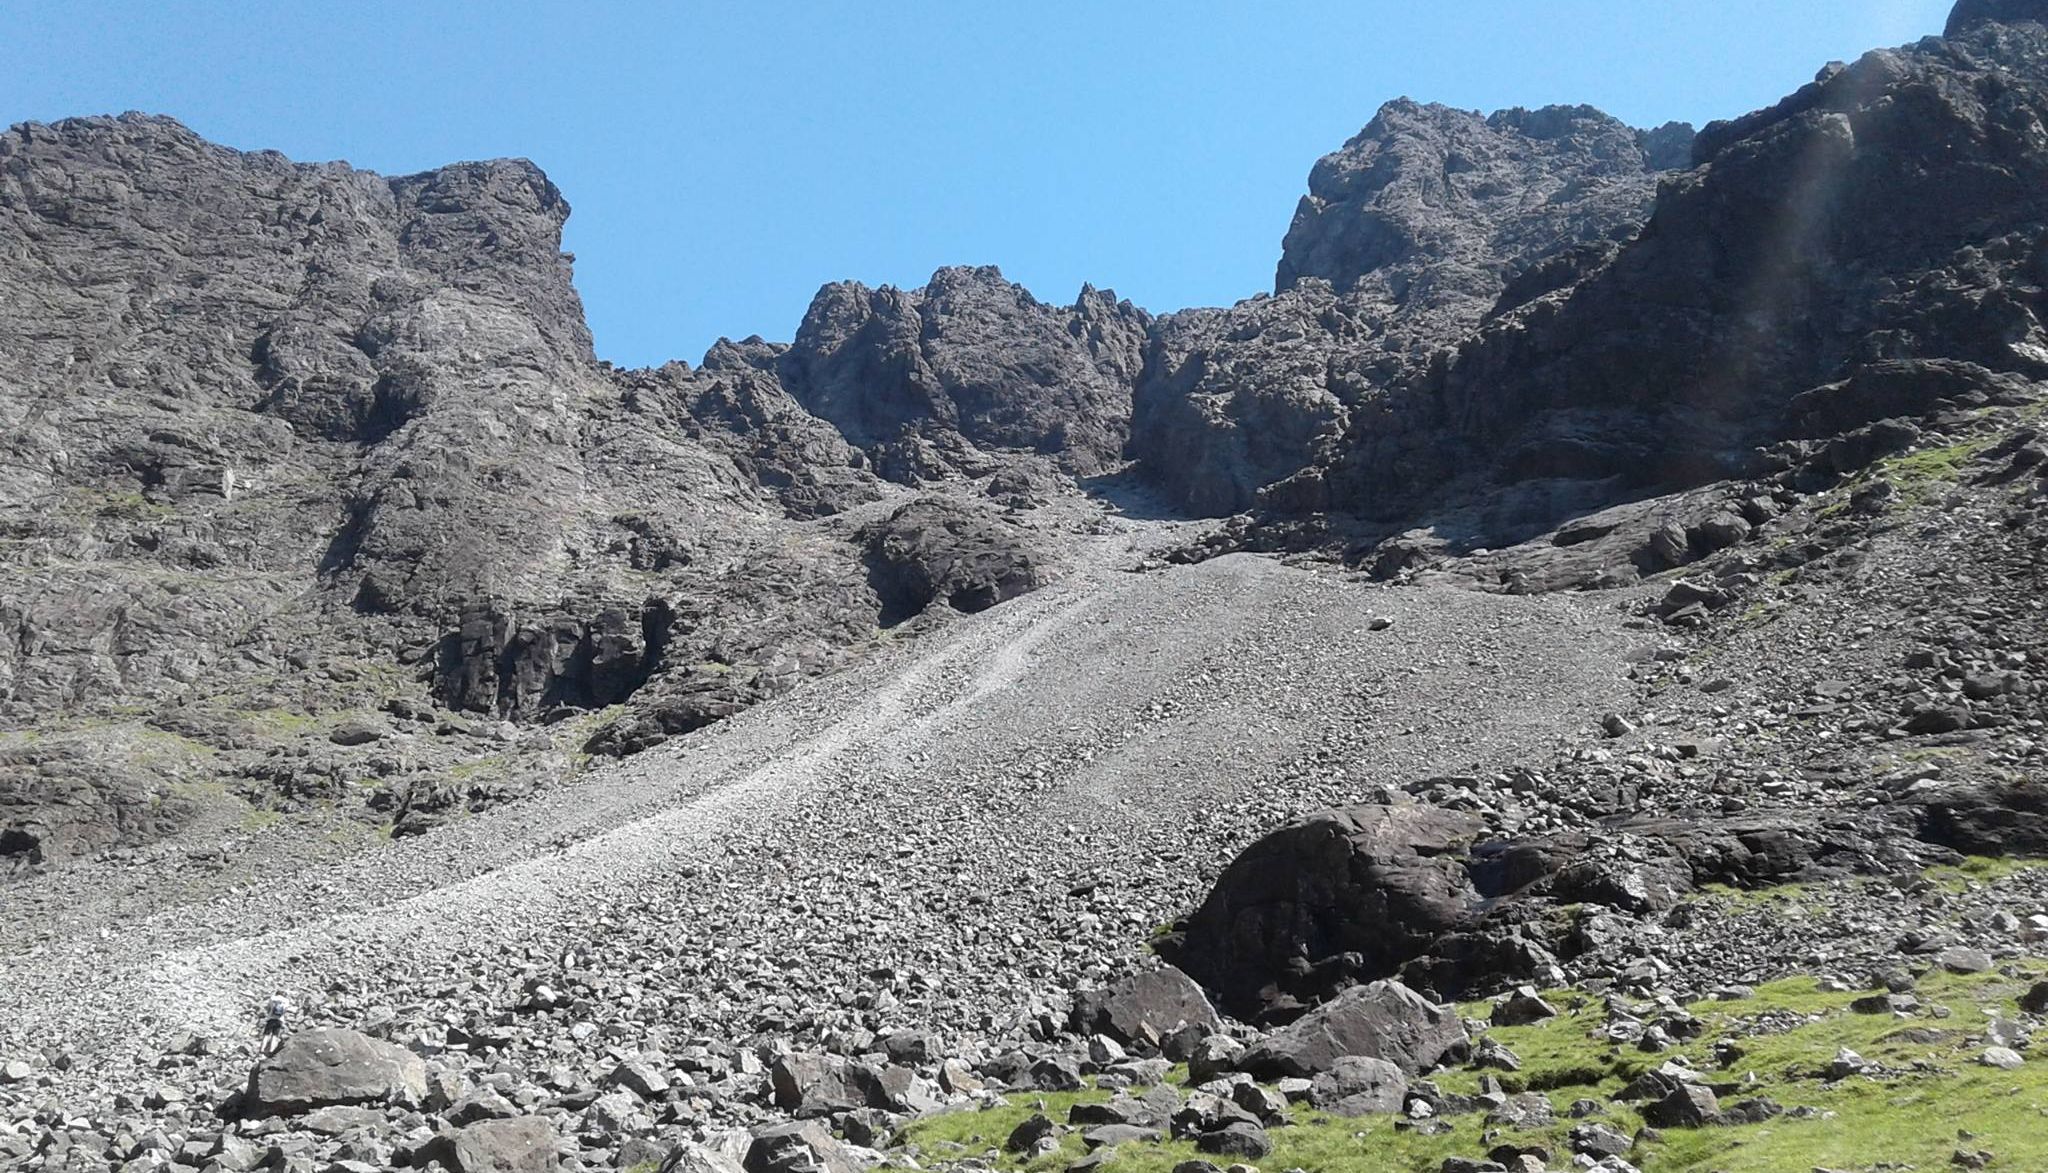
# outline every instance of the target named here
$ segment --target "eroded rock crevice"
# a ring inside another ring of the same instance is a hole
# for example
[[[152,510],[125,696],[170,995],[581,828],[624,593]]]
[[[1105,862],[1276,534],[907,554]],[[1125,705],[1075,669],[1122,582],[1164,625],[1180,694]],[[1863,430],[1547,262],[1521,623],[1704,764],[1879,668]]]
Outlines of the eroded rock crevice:
[[[591,711],[626,702],[660,669],[674,615],[666,603],[656,599],[636,608],[605,606],[582,615],[562,612],[525,615],[498,600],[464,610],[455,629],[442,637],[434,652],[434,695],[448,707],[521,722],[559,716],[562,710]]]

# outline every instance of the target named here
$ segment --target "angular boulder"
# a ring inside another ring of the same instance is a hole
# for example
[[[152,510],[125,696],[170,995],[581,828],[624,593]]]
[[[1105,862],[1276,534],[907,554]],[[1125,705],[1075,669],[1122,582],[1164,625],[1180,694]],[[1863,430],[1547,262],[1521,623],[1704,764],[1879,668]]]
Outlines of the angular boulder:
[[[1434,996],[1457,998],[1493,992],[1502,984],[1532,980],[1574,946],[1553,910],[1572,905],[1610,908],[1637,918],[1670,910],[1703,883],[1720,882],[1747,888],[1845,874],[1883,874],[1926,862],[1903,830],[1898,808],[1856,810],[1774,807],[1722,817],[1637,816],[1590,829],[1511,839],[1488,838],[1480,821],[1460,812],[1418,804],[1358,806],[1314,815],[1254,842],[1223,871],[1183,932],[1161,939],[1158,949],[1214,994],[1221,1008],[1247,1021],[1280,1025],[1359,981],[1395,977]],[[2048,849],[2048,788],[2026,782],[1917,795],[1922,839],[1969,852],[2030,852],[2037,839]]]
[[[277,1053],[261,1061],[252,1074],[242,1109],[250,1117],[295,1115],[320,1107],[349,1104],[414,1103],[426,1097],[427,1077],[423,1059],[406,1049],[345,1029],[328,1028],[302,1032],[287,1039]]]
[[[1937,787],[1908,796],[1908,801],[1918,806],[1919,838],[1966,854],[2031,856],[2048,853],[2048,786],[2035,779],[2008,782],[1988,781]]]
[[[549,1123],[540,1117],[526,1116],[509,1119],[481,1121],[445,1134],[427,1146],[427,1153],[455,1173],[551,1173],[561,1167],[556,1135]]]
[[[745,1173],[745,1167],[738,1161],[718,1150],[695,1142],[683,1142],[669,1152],[659,1168],[659,1173]]]
[[[826,1116],[873,1105],[870,1088],[874,1081],[873,1072],[841,1056],[809,1053],[797,1053],[779,1057],[770,1065],[769,1074],[775,1107],[801,1118]]]
[[[1422,1074],[1438,1065],[1470,1040],[1453,1007],[1435,1004],[1397,981],[1381,981],[1349,989],[1246,1052],[1238,1068],[1260,1079],[1315,1076],[1336,1070],[1340,1060],[1359,1056],[1384,1060],[1406,1074]]]
[[[1658,1128],[1697,1128],[1720,1122],[1721,1112],[1717,1098],[1712,1090],[1701,1085],[1685,1084],[1674,1089],[1659,1100],[1643,1109],[1644,1119]]]
[[[938,602],[964,613],[976,613],[1043,586],[1051,576],[1023,528],[993,512],[952,499],[926,496],[907,504],[863,532],[870,583],[881,603],[880,621],[885,627],[914,617]]]
[[[1222,1029],[1221,1019],[1198,984],[1180,969],[1168,965],[1131,975],[1110,986],[1078,995],[1072,1015],[1075,1033],[1106,1035],[1124,1044],[1150,1051],[1158,1050],[1164,1039],[1189,1025],[1210,1034]]]
[[[862,1166],[833,1135],[823,1121],[811,1120],[764,1127],[756,1130],[744,1163],[745,1173],[860,1173]]]
[[[1347,1056],[1339,1059],[1326,1071],[1316,1076],[1309,1089],[1309,1101],[1315,1108],[1333,1115],[1347,1117],[1399,1113],[1403,1108],[1408,1086],[1407,1074],[1388,1060],[1359,1056]]]

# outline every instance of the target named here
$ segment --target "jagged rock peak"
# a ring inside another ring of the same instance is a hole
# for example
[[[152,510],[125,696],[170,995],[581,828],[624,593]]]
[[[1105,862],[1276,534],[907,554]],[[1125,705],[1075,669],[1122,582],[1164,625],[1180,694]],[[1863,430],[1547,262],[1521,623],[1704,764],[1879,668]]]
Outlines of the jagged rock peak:
[[[1275,295],[1222,310],[1183,311],[1156,322],[1134,393],[1131,453],[1182,507],[1203,513],[1228,513],[1248,507],[1261,487],[1291,475],[1345,429],[1351,412],[1499,313],[1567,286],[1638,232],[1665,170],[1689,162],[1693,128],[1680,123],[1642,132],[1587,106],[1479,113],[1402,99],[1387,104],[1363,131],[1316,165],[1284,245]]]
[[[1360,133],[1316,164],[1283,246],[1275,290],[1285,292],[1307,277],[1322,277],[1343,291],[1378,269],[1443,260],[1457,242],[1471,240],[1474,228],[1503,237],[1490,252],[1510,257],[1519,252],[1513,237],[1595,234],[1615,223],[1606,206],[1621,201],[1637,211],[1651,190],[1644,177],[1687,161],[1691,127],[1672,123],[1653,132],[1639,131],[1589,106],[1504,109],[1491,116],[1403,98],[1387,103]]]
[[[1733,476],[1786,474],[1785,444],[1823,441],[1892,418],[1917,418],[1945,401],[2013,399],[2016,385],[2048,375],[2048,307],[2042,304],[2033,242],[2048,205],[2048,157],[2029,133],[2048,113],[2048,23],[2025,21],[1981,29],[1960,45],[1932,39],[1825,70],[1819,79],[1770,109],[1710,127],[1699,136],[1701,166],[1663,183],[1646,228],[1570,286],[1570,297],[1525,299],[1356,423],[1329,478],[1307,478],[1269,493],[1267,502],[1395,518],[1424,499],[1439,510],[1454,477],[1476,477],[1530,505],[1531,523],[1606,500],[1597,494],[1695,486]],[[1551,495],[1572,481],[1588,495],[1562,508]]]
[[[2048,24],[2048,0],[1960,0],[1951,11],[1943,35],[1950,37],[1958,36],[1986,23],[2013,23],[2028,21]]]
[[[560,234],[569,206],[539,168],[522,160],[463,163],[402,177],[213,145],[171,119],[134,114],[15,126],[0,145],[0,559],[0,725],[23,729],[59,711],[105,724],[0,759],[0,873],[17,857],[52,859],[171,834],[204,804],[174,789],[183,767],[124,746],[151,744],[141,718],[171,720],[223,776],[248,777],[285,802],[318,802],[363,793],[416,831],[462,800],[463,786],[433,775],[486,744],[455,735],[390,771],[368,763],[391,724],[380,719],[327,738],[329,715],[464,713],[523,722],[633,700],[634,716],[603,749],[622,753],[715,720],[823,670],[872,631],[877,605],[856,545],[823,537],[795,557],[778,553],[785,527],[876,499],[874,476],[831,426],[802,412],[774,374],[778,350],[757,340],[714,349],[705,371],[622,372],[596,362]],[[251,734],[238,714],[285,705],[292,715]],[[288,698],[268,693],[280,673],[304,678]]]
[[[875,458],[884,475],[903,481],[929,480],[978,465],[973,449],[1020,449],[1052,456],[1074,473],[1093,474],[1118,461],[1128,432],[1130,388],[1139,368],[1148,315],[1113,295],[1085,288],[1071,308],[1045,304],[991,266],[941,268],[922,289],[870,288],[856,282],[835,283],[820,289],[779,368],[782,380],[807,410],[831,421]]]
[[[274,149],[243,151],[208,140],[173,116],[131,111],[119,115],[77,116],[46,123],[26,121],[10,125],[3,140],[13,147],[42,144],[63,144],[74,149],[121,146],[144,149],[146,156],[107,156],[100,161],[127,169],[179,160],[190,162],[208,158],[225,165],[271,167],[309,175],[351,176],[388,187],[402,200],[410,193],[430,211],[454,210],[458,197],[488,190],[501,199],[508,183],[530,194],[511,203],[514,211],[541,211],[553,219],[558,229],[572,210],[565,197],[539,166],[524,157],[459,162],[413,174],[388,176],[354,167],[343,161],[319,163],[295,162]],[[437,199],[444,207],[430,206]]]

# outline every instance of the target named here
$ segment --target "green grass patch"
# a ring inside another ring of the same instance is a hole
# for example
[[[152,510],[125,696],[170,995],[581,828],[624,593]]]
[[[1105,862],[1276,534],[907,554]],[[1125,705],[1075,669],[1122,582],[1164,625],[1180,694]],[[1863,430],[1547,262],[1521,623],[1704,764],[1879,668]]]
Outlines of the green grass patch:
[[[1481,1116],[1455,1119],[1453,1131],[1437,1137],[1395,1131],[1391,1117],[1338,1120],[1296,1108],[1297,1126],[1270,1130],[1276,1151],[1256,1164],[1263,1169],[1346,1170],[1384,1169],[1434,1173],[1445,1157],[1484,1150]],[[1088,1153],[1078,1130],[1064,1136],[1060,1150],[1027,1162],[1001,1148],[1012,1131],[1027,1118],[1039,1111],[1062,1124],[1075,1103],[1107,1101],[1110,1092],[1012,1094],[1010,1104],[978,1111],[950,1112],[912,1123],[901,1139],[918,1147],[920,1164],[929,1169],[956,1163],[970,1163],[1011,1173],[1059,1173]],[[1106,1168],[1121,1173],[1170,1173],[1177,1164],[1193,1160],[1211,1160],[1223,1167],[1235,1162],[1204,1155],[1189,1141],[1122,1145]]]
[[[1959,480],[1963,469],[1976,455],[1991,444],[1988,439],[1976,439],[1936,448],[1920,450],[1882,459],[1875,465],[1877,474],[1891,478],[1901,490],[1910,496],[1913,490]]]
[[[167,520],[177,512],[169,506],[150,501],[140,492],[110,492],[86,489],[78,491],[83,495],[82,505],[96,516],[110,520],[134,522],[153,522]]]
[[[175,797],[196,800],[222,800],[229,797],[230,791],[226,783],[218,778],[192,780],[176,780],[167,785],[167,791]]]
[[[448,768],[447,775],[452,781],[477,781],[503,776],[511,770],[511,758],[505,754],[490,754],[459,763]]]
[[[1815,517],[1825,520],[1840,517],[1848,511],[1851,498],[1858,489],[1879,480],[1887,480],[1897,488],[1901,501],[1911,505],[1923,505],[1931,502],[1939,488],[1959,482],[1966,466],[1981,452],[1993,444],[1995,437],[1980,437],[1939,447],[1913,451],[1880,459],[1828,493],[1829,502],[1815,511]]]
[[[1974,884],[1990,884],[2030,871],[2048,866],[2048,860],[2025,857],[2001,857],[1969,856],[1960,864],[1936,866],[1925,871],[1926,877],[1944,889],[1953,892],[1965,891]]]
[[[1900,761],[1915,764],[1931,761],[1949,762],[1971,758],[1975,756],[1972,750],[1966,746],[1940,746],[1936,747],[1918,747],[1900,751],[1896,756]]]
[[[1753,912],[1760,909],[1804,905],[1814,894],[1812,886],[1801,883],[1791,883],[1753,889],[1746,889],[1723,883],[1709,883],[1701,887],[1700,892],[1725,902],[1733,912]]]
[[[236,709],[230,712],[230,717],[257,732],[278,735],[300,735],[314,730],[324,724],[321,720],[307,714],[277,707]]]
[[[1701,1036],[1669,1052],[1653,1053],[1605,1037],[1606,1001],[1580,992],[1554,991],[1544,995],[1561,1014],[1544,1022],[1488,1032],[1523,1061],[1520,1072],[1493,1072],[1506,1089],[1543,1091],[1560,1114],[1555,1124],[1529,1131],[1486,1130],[1481,1114],[1450,1116],[1451,1132],[1432,1136],[1396,1127],[1394,1118],[1333,1119],[1296,1104],[1291,1126],[1269,1130],[1276,1149],[1260,1168],[1365,1173],[1434,1173],[1448,1155],[1479,1156],[1498,1143],[1545,1143],[1562,1158],[1573,1121],[1563,1115],[1573,1100],[1592,1099],[1605,1108],[1595,1119],[1629,1136],[1643,1123],[1637,1111],[1611,1098],[1630,1078],[1673,1057],[1682,1057],[1714,1083],[1730,1086],[1722,1106],[1757,1096],[1808,1113],[1749,1125],[1664,1130],[1663,1141],[1639,1147],[1628,1158],[1647,1173],[1777,1173],[1821,1167],[1865,1172],[1882,1164],[1944,1170],[1958,1148],[1994,1152],[1993,1169],[2048,1169],[2048,1060],[2033,1057],[2017,1072],[1998,1071],[1976,1063],[1989,1015],[2017,1015],[2017,997],[2048,972],[2048,962],[2032,958],[2013,968],[2013,975],[1929,973],[1915,992],[1925,1005],[1944,1007],[1946,1017],[1927,1012],[1909,1019],[1852,1013],[1848,1005],[1870,991],[1828,992],[1809,976],[1765,983],[1740,1001],[1702,1001],[1687,1008],[1704,1026]],[[1056,1173],[1086,1153],[1077,1131],[1064,1137],[1061,1151],[1029,1162],[1001,1150],[1012,1129],[1037,1110],[1062,1123],[1075,1103],[1106,1101],[1112,1093],[1093,1089],[1071,1094],[1013,1093],[1007,1104],[985,1110],[952,1112],[913,1122],[901,1134],[925,1169],[977,1167],[1012,1173]],[[1168,1173],[1177,1163],[1202,1157],[1189,1142],[1123,1145],[1102,1168],[1112,1173]],[[1882,1066],[1876,1076],[1827,1081],[1824,1069],[1843,1046]],[[1460,1068],[1431,1076],[1446,1092],[1476,1092],[1485,1072]],[[1716,1063],[1714,1044],[1732,1038],[1743,1052],[1725,1067]],[[1486,1017],[1490,1003],[1461,1006],[1465,1017]],[[1184,1084],[1186,1071],[1177,1069],[1170,1081]]]

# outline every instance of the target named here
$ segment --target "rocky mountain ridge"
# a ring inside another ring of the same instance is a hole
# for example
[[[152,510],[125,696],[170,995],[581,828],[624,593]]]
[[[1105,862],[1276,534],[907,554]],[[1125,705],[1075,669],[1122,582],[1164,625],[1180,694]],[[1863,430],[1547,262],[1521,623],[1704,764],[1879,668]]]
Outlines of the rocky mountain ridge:
[[[1961,6],[1951,35],[1830,69],[1777,107],[1709,128],[1637,131],[1582,106],[1481,116],[1400,99],[1316,169],[1286,239],[1274,296],[1157,317],[1090,288],[1069,308],[1042,304],[991,268],[942,270],[919,291],[828,285],[788,344],[722,342],[697,367],[621,372],[595,362],[559,239],[568,204],[528,163],[467,164],[398,180],[215,148],[170,121],[134,116],[15,128],[6,148],[19,299],[11,331],[10,589],[3,706],[55,740],[7,750],[12,855],[53,857],[174,829],[205,806],[177,777],[196,755],[260,805],[334,799],[358,784],[414,825],[530,787],[586,748],[625,753],[695,729],[834,666],[934,597],[975,605],[1046,579],[1048,567],[936,589],[950,568],[1055,562],[1064,539],[1025,543],[1013,524],[1061,486],[1119,470],[1196,514],[1255,510],[1195,549],[1330,547],[1384,575],[1442,568],[1515,589],[1613,584],[1697,557],[1760,520],[1752,500],[1856,471],[1835,438],[1944,402],[2015,400],[2044,362],[2027,229],[2041,218],[2031,138],[2048,51],[2037,23]],[[945,541],[897,543],[933,565],[877,563],[877,513],[937,488],[950,516],[911,513]],[[1533,540],[1611,506],[1622,509],[1585,548],[1504,571],[1465,556]],[[437,750],[392,760],[375,748],[389,716],[436,727]],[[501,755],[485,785],[450,786],[451,766]],[[1715,482],[1736,490],[1660,507],[1628,504]]]
[[[1815,443],[1959,394],[1999,394],[2001,375],[2038,378],[2041,353],[2030,232],[2043,216],[2032,129],[2041,125],[2044,41],[2039,23],[1968,23],[1953,35],[1835,67],[1773,109],[1706,129],[1695,143],[1695,167],[1665,186],[1640,232],[1599,269],[1490,323],[1425,374],[1394,386],[1327,463],[1271,494],[1280,510],[1341,511],[1409,523],[1464,491],[1474,497],[1540,484],[1544,498],[1516,540],[1624,492],[1642,496],[1699,483],[1782,472]]]
[[[616,373],[596,363],[559,241],[567,203],[528,163],[468,164],[398,180],[211,146],[168,119],[127,116],[16,127],[0,145],[14,297],[6,329],[8,523],[0,711],[37,736],[3,748],[10,858],[53,858],[173,830],[205,804],[189,775],[226,776],[257,807],[339,799],[364,786],[374,808],[419,820],[531,786],[518,775],[583,747],[520,729],[597,713],[655,685],[630,722],[596,742],[622,751],[703,725],[840,661],[874,632],[892,582],[869,583],[865,529],[826,520],[884,503],[868,457],[790,397],[778,375],[788,348],[721,343],[700,368]],[[949,503],[941,560],[996,542],[995,506]],[[447,769],[513,748],[519,762],[476,785],[450,787]]]
[[[1704,130],[1636,131],[1579,107],[1481,117],[1401,100],[1315,171],[1270,297],[1155,317],[1100,291],[1049,306],[987,269],[944,269],[921,291],[828,286],[790,344],[721,341],[699,364],[620,372],[592,357],[558,235],[567,204],[528,164],[468,164],[396,180],[229,151],[141,115],[17,127],[0,144],[0,436],[0,624],[0,853],[0,1162],[31,1169],[543,1170],[1180,1169],[1227,1161],[1364,1169],[2032,1167],[2048,1074],[2032,1047],[2048,1018],[2048,648],[2041,590],[2048,540],[2048,384],[2038,362],[2048,5],[1962,0],[1945,36],[1829,69],[1777,107]],[[246,1012],[278,989],[304,1002],[281,1054],[258,1062]]]
[[[1691,128],[1674,124],[1646,134],[1583,106],[1504,111],[1490,117],[1401,99],[1388,105],[1345,147],[1318,162],[1285,240],[1274,295],[1221,310],[1190,310],[1160,318],[1134,396],[1133,454],[1140,468],[1195,513],[1232,513],[1251,506],[1259,490],[1298,471],[1342,435],[1355,411],[1443,346],[1473,330],[1508,297],[1528,297],[1556,267],[1610,249],[1640,226],[1661,172],[1675,162],[1674,144],[1690,142]]]
[[[11,856],[20,862],[144,840],[200,817],[219,774],[260,810],[369,795],[369,815],[409,832],[555,776],[584,748],[627,753],[722,718],[832,666],[939,594],[973,606],[1045,579],[1045,569],[933,588],[957,567],[1042,563],[1060,542],[1029,544],[994,513],[1026,511],[1069,477],[1098,477],[1137,455],[1141,478],[1200,508],[1235,508],[1302,461],[1383,374],[1387,321],[1406,320],[1404,349],[1477,320],[1515,266],[1586,236],[1623,231],[1652,177],[1647,137],[1585,109],[1479,116],[1398,102],[1317,172],[1318,214],[1289,234],[1302,258],[1329,253],[1369,218],[1412,241],[1338,294],[1315,280],[1267,301],[1161,319],[1090,288],[1068,309],[1043,305],[991,268],[944,270],[915,292],[837,284],[822,290],[791,345],[720,342],[698,366],[619,372],[595,361],[559,239],[568,204],[528,163],[468,164],[398,180],[213,147],[168,119],[129,116],[15,128],[6,146],[18,289],[50,292],[20,303],[13,324],[13,524],[4,706],[40,736],[6,751]],[[1234,390],[1205,424],[1188,422],[1224,370],[1292,379],[1269,346],[1319,347],[1353,338],[1351,390]],[[907,544],[928,566],[877,566],[871,512],[911,487],[975,481]],[[1473,168],[1452,209],[1414,183],[1419,158],[1456,156]],[[1507,217],[1528,172],[1543,175],[1541,223]]]

